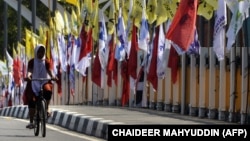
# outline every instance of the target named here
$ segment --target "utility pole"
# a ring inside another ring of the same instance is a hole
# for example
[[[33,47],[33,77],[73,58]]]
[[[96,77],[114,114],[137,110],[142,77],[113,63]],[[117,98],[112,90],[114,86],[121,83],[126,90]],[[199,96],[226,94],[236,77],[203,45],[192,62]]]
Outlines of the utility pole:
[[[18,17],[18,28],[17,39],[20,43],[21,41],[21,6],[22,0],[18,0],[18,9],[17,13]]]
[[[32,28],[34,29],[32,29],[35,34],[36,32],[36,4],[37,6],[36,1],[38,0],[31,0],[32,6]]]

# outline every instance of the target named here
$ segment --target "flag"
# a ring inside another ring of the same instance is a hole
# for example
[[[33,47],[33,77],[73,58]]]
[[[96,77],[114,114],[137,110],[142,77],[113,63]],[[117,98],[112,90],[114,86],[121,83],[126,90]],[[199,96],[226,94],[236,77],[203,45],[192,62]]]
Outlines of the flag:
[[[66,42],[64,38],[64,35],[62,33],[58,33],[57,38],[58,50],[59,56],[59,60],[62,71],[65,72],[67,71],[67,53]]]
[[[65,2],[71,4],[75,6],[77,6],[77,4],[78,0],[57,0],[60,1]]]
[[[199,2],[197,14],[202,16],[208,20],[210,20],[211,19],[213,15],[213,11],[215,10],[213,6],[208,3],[206,2],[208,1],[203,0]],[[212,1],[214,0],[209,0]],[[215,1],[214,3],[216,3]]]
[[[106,67],[107,83],[110,88],[112,85],[112,78],[115,66],[114,50],[114,35],[112,34],[110,38],[108,46],[109,48],[108,62]]]
[[[8,75],[8,71],[7,64],[1,60],[0,61],[0,69],[1,75]]]
[[[126,32],[124,23],[121,11],[121,7],[119,10],[119,14],[117,28],[117,34],[118,40],[116,46],[115,57],[118,61],[122,61],[125,59],[126,51],[127,53],[126,47],[127,49],[126,45],[127,46],[126,36]]]
[[[116,35],[112,35],[111,39],[109,41],[109,57],[108,61],[109,60],[107,65],[106,72],[108,78],[107,79],[108,86],[110,86],[111,88],[112,84],[112,80],[114,80],[116,86],[118,83],[118,63],[114,56],[116,55],[114,55],[115,53],[115,36]],[[115,34],[115,32],[113,33]]]
[[[54,28],[55,27],[56,31],[61,32],[66,28],[68,28],[67,25],[68,27],[67,23],[68,25],[68,21],[65,20],[68,20],[66,16],[67,16],[67,14],[65,11],[64,16],[61,14],[59,10],[55,10],[55,16],[54,18],[55,22],[51,22],[51,23],[55,23],[55,25],[54,24],[50,24],[50,28]]]
[[[138,49],[137,34],[137,28],[134,24],[133,26],[132,34],[131,49],[129,56],[128,63],[128,72],[130,76],[134,79],[136,79],[137,75],[137,53]]]
[[[25,49],[26,55],[28,58],[29,59],[33,58],[34,56],[34,52],[35,44],[38,38],[38,36],[31,31],[25,28],[25,44],[26,42]]]
[[[127,60],[123,60],[121,64],[121,71],[122,81],[123,79],[122,84],[122,97],[121,102],[122,106],[126,106],[124,105],[128,104],[130,92],[130,81],[128,71],[128,64]]]
[[[110,34],[110,35],[114,33],[115,29],[115,23],[116,25],[115,20],[115,10],[114,3],[112,2],[110,7],[109,10],[109,14],[108,12],[109,16],[108,14],[107,26],[108,34]]]
[[[145,0],[133,0],[133,5],[131,13],[131,16],[134,21],[134,23],[139,29],[140,25],[140,24],[142,16],[143,6],[145,9],[144,4],[145,6]]]
[[[152,57],[150,61],[149,68],[147,75],[147,79],[151,84],[152,85],[154,90],[157,91],[158,84],[157,69],[157,54],[158,48],[159,32],[159,26],[157,26],[155,30],[155,36],[153,40],[153,44],[152,45],[153,49],[151,53],[152,53]]]
[[[101,68],[104,69],[105,69],[107,64],[108,58],[108,53],[109,55],[108,51],[109,53],[108,47],[106,47],[106,43],[108,39],[107,34],[105,21],[103,13],[100,13],[99,29],[99,52],[98,50],[99,56],[98,54],[101,65]]]
[[[146,11],[148,16],[148,22],[149,24],[153,24],[154,20],[155,22],[157,18],[157,12],[156,14],[157,10],[156,10],[158,5],[157,4],[157,0],[149,0],[146,7]]]
[[[179,3],[180,0],[170,0],[172,1],[166,0],[157,0],[157,17],[156,26],[157,26],[163,23],[169,19],[172,20],[175,14],[178,7]]]
[[[216,14],[215,19],[214,29],[213,38],[214,38],[213,43],[213,49],[219,61],[223,60],[224,59],[224,55],[225,39],[225,30],[227,22],[226,8],[226,4],[224,0],[219,0],[218,3],[218,8],[215,14]]]
[[[150,39],[149,28],[148,22],[146,18],[146,14],[144,9],[143,8],[142,14],[141,23],[139,31],[139,48],[146,52],[148,48],[148,44]]]
[[[103,88],[103,85],[102,80],[103,82],[102,75],[102,69],[99,57],[99,53],[97,51],[95,58],[94,57],[93,70],[95,71],[92,71],[92,79],[93,83],[94,83],[101,88]]]
[[[165,76],[166,69],[167,67],[167,61],[166,63],[167,59],[167,54],[166,54],[167,52],[165,44],[165,40],[166,40],[164,35],[163,24],[159,25],[159,35],[158,40],[157,55],[157,77],[161,79],[163,79]]]
[[[80,36],[81,40],[81,46],[78,62],[76,65],[76,67],[79,71],[81,75],[86,76],[86,71],[87,69],[90,65],[91,56],[92,48],[92,29],[90,29],[87,33],[85,30],[85,26],[83,25],[82,27]]]
[[[198,35],[197,30],[195,27],[194,36],[194,40],[191,44],[187,52],[187,54],[194,54],[195,56],[199,56],[200,52],[200,43],[198,39]]]
[[[226,3],[233,14],[232,18],[231,19],[230,24],[226,33],[226,37],[228,38],[227,43],[227,50],[230,50],[232,46],[235,42],[235,39],[238,32],[241,28],[243,24],[243,22],[247,17],[248,19],[249,12],[250,2],[246,0],[238,2],[232,2],[229,0],[225,0]]]
[[[6,51],[7,65],[7,66],[12,72],[13,66],[13,59],[10,54],[9,54],[7,50]]]
[[[178,70],[179,60],[179,56],[177,52],[173,46],[171,46],[169,56],[168,63],[168,67],[171,68],[171,79],[173,84],[175,84],[177,82]]]
[[[22,63],[19,57],[14,48],[13,49],[13,75],[14,81],[17,86],[20,86],[21,84],[21,74],[22,76],[21,69],[22,65],[20,64]]]
[[[178,8],[172,22],[171,26],[166,35],[166,38],[172,41],[173,48],[174,46],[178,53],[178,54],[182,54],[183,52],[187,51],[190,45],[193,41],[194,39],[194,35],[189,33],[194,33],[196,23],[197,9],[198,0],[181,0]]]

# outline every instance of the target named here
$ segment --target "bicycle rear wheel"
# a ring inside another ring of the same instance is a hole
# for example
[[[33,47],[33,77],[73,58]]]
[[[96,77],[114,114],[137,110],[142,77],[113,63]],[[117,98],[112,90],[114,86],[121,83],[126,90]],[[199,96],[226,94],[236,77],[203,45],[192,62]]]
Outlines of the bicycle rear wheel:
[[[44,100],[41,101],[40,117],[41,121],[40,120],[41,124],[41,127],[42,137],[45,137],[46,135],[46,101]]]
[[[34,119],[34,125],[35,123],[34,131],[34,135],[37,136],[39,135],[40,123],[40,118],[38,112],[40,111],[36,111],[37,114],[35,114]],[[36,110],[38,110],[37,108]]]

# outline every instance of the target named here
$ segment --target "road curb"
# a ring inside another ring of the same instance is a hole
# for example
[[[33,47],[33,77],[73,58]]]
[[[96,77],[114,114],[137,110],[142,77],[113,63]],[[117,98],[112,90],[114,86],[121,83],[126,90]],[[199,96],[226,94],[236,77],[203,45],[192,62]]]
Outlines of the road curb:
[[[108,139],[108,125],[111,124],[120,124],[122,123],[117,123],[111,120],[107,120],[100,118],[74,112],[71,112],[67,110],[57,109],[51,108],[52,113],[52,117],[48,118],[48,123],[51,124],[57,125],[70,130],[96,137],[104,139]],[[5,107],[0,109],[0,116],[6,116],[24,119],[28,119],[28,107],[24,105],[19,105],[17,106]]]

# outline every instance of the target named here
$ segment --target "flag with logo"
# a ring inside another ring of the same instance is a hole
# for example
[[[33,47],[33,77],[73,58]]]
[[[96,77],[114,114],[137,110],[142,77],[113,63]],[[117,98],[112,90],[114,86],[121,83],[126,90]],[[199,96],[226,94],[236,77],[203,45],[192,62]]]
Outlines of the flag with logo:
[[[250,2],[247,0],[237,2],[239,1],[237,1],[225,0],[225,1],[233,15],[232,16],[228,29],[226,33],[226,37],[228,38],[227,43],[227,50],[230,50],[233,45],[235,42],[236,37],[243,24],[244,20],[249,17],[249,12]]]
[[[227,22],[227,15],[226,4],[224,0],[219,0],[218,3],[218,8],[215,14],[216,14],[214,28],[213,39],[214,37],[213,44],[213,49],[219,61],[223,60],[224,59],[224,55],[225,39],[225,30]]]
[[[182,54],[187,51],[191,43],[193,42],[194,38],[194,34],[190,34],[190,33],[194,33],[196,23],[197,11],[198,0],[181,0],[179,4],[179,6],[173,19],[169,29],[166,35],[166,38],[172,41],[172,45],[176,50],[179,53],[177,54]]]

